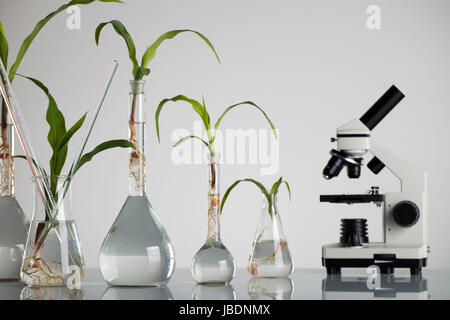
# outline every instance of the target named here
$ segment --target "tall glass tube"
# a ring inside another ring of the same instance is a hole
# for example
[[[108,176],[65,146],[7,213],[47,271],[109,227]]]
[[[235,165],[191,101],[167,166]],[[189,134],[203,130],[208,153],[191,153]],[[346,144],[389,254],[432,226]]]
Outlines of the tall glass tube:
[[[173,249],[166,231],[156,215],[153,208],[148,199],[145,188],[146,178],[146,152],[145,148],[146,126],[146,112],[145,105],[144,80],[134,81],[130,81],[131,89],[129,96],[129,116],[128,123],[130,139],[135,148],[129,150],[128,172],[129,176],[128,180],[129,194],[122,208],[107,235],[101,247],[99,259],[100,269],[105,280],[110,286],[163,286],[168,282],[174,270],[175,261]]]

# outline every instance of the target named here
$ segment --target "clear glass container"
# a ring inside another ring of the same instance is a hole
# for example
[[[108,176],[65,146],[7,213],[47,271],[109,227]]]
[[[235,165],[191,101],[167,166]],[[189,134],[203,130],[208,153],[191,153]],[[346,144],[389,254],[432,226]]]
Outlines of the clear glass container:
[[[163,286],[168,282],[174,270],[175,263],[174,252],[169,238],[163,226],[154,211],[145,192],[146,174],[146,153],[145,148],[146,126],[146,112],[145,107],[144,80],[130,81],[131,89],[129,96],[129,127],[130,141],[135,145],[135,149],[129,149],[129,194],[123,206],[108,233],[101,247],[99,258],[100,269],[103,277],[110,286]]]
[[[248,270],[251,275],[258,277],[285,277],[292,273],[293,267],[293,263],[286,238],[283,231],[280,215],[277,206],[277,194],[275,194],[272,203],[272,209],[269,211],[269,203],[265,195],[263,195],[263,206],[261,215],[253,243],[248,265]]]
[[[0,144],[0,279],[20,279],[20,268],[22,263],[22,259],[27,237],[28,221],[14,195],[14,158],[12,157],[14,153],[13,147],[14,143],[13,139],[14,135],[12,123],[1,128]]]
[[[71,204],[71,186],[65,189],[64,184],[68,178],[67,176],[38,177],[54,194],[55,209],[48,203],[48,199],[42,196],[33,177],[33,211],[20,274],[22,280],[26,285],[37,286],[66,286],[70,288],[81,286],[81,282],[85,276],[86,270]]]
[[[272,278],[252,277],[249,282],[248,287],[248,292],[250,300],[291,300],[294,289],[293,281],[287,277],[276,278]]]
[[[209,155],[208,171],[209,175],[208,210],[208,225],[207,238],[204,244],[196,254],[193,259],[191,269],[194,279],[199,283],[205,284],[206,283],[227,284],[234,278],[236,267],[234,258],[222,242],[220,235],[220,169],[219,165],[220,159],[220,155]]]

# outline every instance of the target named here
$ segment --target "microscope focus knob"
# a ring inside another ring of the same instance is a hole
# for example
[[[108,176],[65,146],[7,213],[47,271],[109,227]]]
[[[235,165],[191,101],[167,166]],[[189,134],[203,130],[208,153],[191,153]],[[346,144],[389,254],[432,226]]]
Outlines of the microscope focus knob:
[[[416,224],[420,217],[420,211],[417,205],[410,201],[402,201],[397,203],[393,209],[393,216],[396,223],[403,227],[410,227]]]

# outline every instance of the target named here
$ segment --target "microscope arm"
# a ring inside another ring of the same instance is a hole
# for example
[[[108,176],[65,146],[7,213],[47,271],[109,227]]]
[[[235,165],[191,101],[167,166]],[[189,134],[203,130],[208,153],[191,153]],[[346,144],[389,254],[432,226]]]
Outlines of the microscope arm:
[[[381,161],[401,182],[401,192],[416,191],[421,190],[426,193],[426,172],[420,168],[406,160],[401,158],[382,147],[374,142],[370,142],[370,147],[369,151]]]

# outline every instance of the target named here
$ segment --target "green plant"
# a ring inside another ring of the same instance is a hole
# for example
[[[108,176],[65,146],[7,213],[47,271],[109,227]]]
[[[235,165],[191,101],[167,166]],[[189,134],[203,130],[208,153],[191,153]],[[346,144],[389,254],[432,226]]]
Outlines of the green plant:
[[[213,52],[219,63],[221,62],[211,42],[202,34],[194,30],[185,29],[168,31],[157,38],[145,51],[141,59],[141,63],[139,65],[136,55],[136,49],[135,44],[131,36],[123,24],[118,20],[110,20],[112,21],[103,22],[98,25],[95,32],[95,41],[98,46],[101,32],[106,25],[111,24],[117,34],[121,36],[125,42],[128,50],[129,57],[133,65],[132,72],[133,79],[137,81],[142,80],[144,76],[148,76],[150,72],[148,65],[155,56],[158,48],[165,40],[172,39],[180,33],[189,32],[196,34],[204,41]],[[133,96],[129,121],[130,139],[131,142],[136,145],[135,135],[136,137],[135,116],[136,100],[137,94],[134,94]],[[139,150],[135,150],[133,156],[134,158],[138,158],[142,157]]]
[[[222,202],[220,208],[220,213],[222,213],[225,203],[230,193],[239,183],[244,182],[250,182],[254,184],[259,188],[266,198],[268,202],[268,211],[272,219],[276,212],[274,209],[274,205],[275,197],[281,184],[285,184],[289,194],[289,199],[291,199],[291,192],[290,187],[287,181],[283,181],[281,176],[272,186],[269,192],[263,184],[253,179],[248,178],[235,181],[226,191],[223,197]]]
[[[41,168],[42,172],[49,173],[49,176],[59,176],[66,163],[69,142],[74,135],[82,126],[86,118],[87,112],[71,127],[67,130],[64,116],[58,107],[55,100],[45,85],[38,80],[30,77],[22,76],[31,81],[46,94],[49,101],[46,114],[46,120],[49,126],[49,131],[47,137],[48,142],[52,150],[52,155],[49,162],[49,171]],[[82,155],[78,164],[72,163],[67,175],[71,179],[83,165],[92,160],[95,155],[106,150],[119,147],[122,148],[134,148],[133,144],[124,139],[117,139],[104,142],[98,145],[91,151]],[[56,185],[51,185],[51,193],[56,198],[57,194]],[[25,158],[25,156],[16,156],[19,158]]]
[[[44,193],[46,204],[46,211],[45,220],[51,224],[47,225],[41,225],[46,228],[36,231],[36,238],[34,241],[34,252],[32,258],[33,260],[38,255],[47,235],[54,225],[52,221],[58,209],[52,206],[58,204],[58,198],[64,197],[64,190],[57,186],[58,181],[57,176],[59,176],[66,163],[69,142],[74,135],[82,126],[86,117],[86,113],[71,127],[67,131],[64,115],[59,109],[55,100],[45,85],[37,79],[22,76],[31,81],[45,93],[48,99],[48,105],[46,115],[46,120],[49,126],[49,131],[47,137],[48,142],[52,150],[52,155],[49,162],[49,169],[48,171],[40,167],[40,171],[49,176],[48,179],[43,179],[46,184],[46,188],[51,194]],[[99,153],[112,148],[134,148],[134,145],[127,140],[121,139],[105,141],[98,145],[91,151],[82,155],[78,164],[73,163],[68,171],[66,183],[69,183],[73,177],[83,165],[92,160],[93,157]],[[14,156],[18,158],[26,159],[24,155]],[[33,160],[36,167],[37,162]]]
[[[215,139],[218,128],[226,114],[237,106],[244,105],[252,106],[260,111],[268,122],[272,130],[274,136],[277,138],[277,133],[274,125],[265,112],[257,105],[251,101],[246,101],[235,104],[228,107],[223,112],[212,127],[210,116],[207,110],[204,99],[202,99],[202,103],[182,95],[174,96],[176,97],[163,99],[159,104],[156,111],[155,116],[156,129],[158,140],[160,142],[159,121],[159,117],[163,107],[167,102],[172,101],[172,102],[183,101],[188,102],[192,107],[195,112],[199,115],[201,119],[207,134],[207,141],[200,137],[199,136],[191,135],[184,137],[177,141],[172,147],[176,147],[180,145],[184,142],[190,139],[196,139],[202,142],[208,149],[211,155],[215,156]],[[214,169],[214,165],[211,165],[212,175],[213,179],[215,176]],[[215,188],[215,181],[212,181],[211,188]]]
[[[149,46],[144,53],[141,60],[141,64],[139,65],[136,55],[136,49],[135,44],[131,36],[123,24],[118,20],[110,20],[112,21],[103,22],[98,25],[95,31],[95,41],[98,46],[101,32],[106,25],[111,24],[118,35],[119,34],[124,40],[128,50],[129,57],[133,65],[132,72],[134,80],[142,80],[144,76],[149,75],[150,71],[148,67],[149,62],[155,57],[157,50],[164,40],[172,39],[180,33],[189,32],[193,33],[199,36],[210,48],[211,48],[220,64],[220,60],[211,42],[203,35],[198,31],[186,29],[169,31],[158,37],[156,41]]]
[[[41,30],[52,18],[72,5],[88,5],[96,0],[73,0],[63,5],[62,5],[54,11],[50,13],[38,22],[30,34],[23,41],[19,50],[15,61],[9,70],[8,75],[10,81],[12,82],[15,76],[17,70],[32,42]],[[8,115],[6,106],[2,98],[1,125],[1,136],[2,140],[1,149],[1,153],[5,154],[9,153],[10,148],[7,142],[6,136],[7,120]],[[8,41],[2,24],[0,21],[0,58],[6,70],[7,70],[8,60]],[[111,2],[122,3],[120,0],[97,0],[101,2]]]

